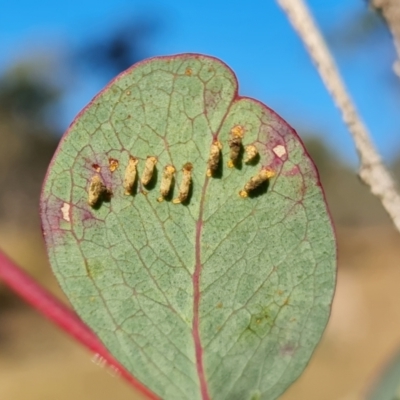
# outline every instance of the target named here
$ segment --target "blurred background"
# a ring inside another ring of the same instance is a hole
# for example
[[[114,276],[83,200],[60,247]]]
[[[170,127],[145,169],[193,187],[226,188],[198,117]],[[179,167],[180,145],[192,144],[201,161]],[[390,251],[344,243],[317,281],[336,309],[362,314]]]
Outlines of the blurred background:
[[[304,374],[283,396],[282,400],[361,399],[365,388],[391,354],[400,347],[400,238],[379,203],[357,179],[357,156],[347,130],[298,38],[274,1],[189,2],[178,0],[135,0],[50,2],[21,0],[3,5],[0,20],[0,195],[0,248],[59,298],[65,300],[52,274],[45,254],[38,213],[40,187],[48,164],[61,136],[75,116],[110,79],[134,63],[147,57],[185,52],[197,52],[215,56],[226,62],[237,74],[242,95],[258,98],[285,118],[300,134],[319,169],[338,236],[339,262],[338,284],[331,319],[325,334]],[[22,302],[0,282],[0,400],[135,399],[132,389],[107,369],[92,362],[93,356]],[[365,0],[308,0],[309,5],[327,41],[360,112],[371,131],[375,143],[397,180],[400,176],[400,81],[391,70],[395,54],[390,35],[379,15],[369,10]]]

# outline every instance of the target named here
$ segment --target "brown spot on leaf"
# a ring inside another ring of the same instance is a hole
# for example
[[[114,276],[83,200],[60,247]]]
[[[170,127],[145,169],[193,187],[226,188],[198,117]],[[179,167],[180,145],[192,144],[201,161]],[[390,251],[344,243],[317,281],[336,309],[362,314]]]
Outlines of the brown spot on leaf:
[[[93,163],[92,166],[92,167],[96,172],[100,172],[101,168],[100,167],[97,163]]]

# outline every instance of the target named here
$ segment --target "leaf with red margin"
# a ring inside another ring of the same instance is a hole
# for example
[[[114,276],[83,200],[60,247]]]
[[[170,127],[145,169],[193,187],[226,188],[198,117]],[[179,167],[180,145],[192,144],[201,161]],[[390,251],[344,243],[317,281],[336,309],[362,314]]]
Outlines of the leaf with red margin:
[[[91,327],[115,357],[137,378],[163,399],[273,399],[282,394],[304,369],[327,323],[335,284],[336,264],[335,239],[317,172],[295,131],[274,112],[256,100],[238,96],[236,78],[230,69],[218,59],[200,55],[183,54],[151,59],[137,64],[117,77],[80,113],[64,136],[48,170],[41,198],[42,224],[51,265],[63,289],[81,318]],[[170,163],[177,168],[173,197],[177,197],[183,166],[187,161],[193,164],[191,190],[186,204],[175,204],[171,201],[157,202],[163,167]],[[124,173],[130,156],[137,157],[140,176],[147,156],[158,158],[152,187],[145,188],[138,182],[132,195],[127,196],[123,190]],[[228,143],[233,128],[244,131],[243,144],[255,144],[260,158],[249,165],[240,161],[236,168],[227,168],[230,153]],[[238,194],[245,184],[263,168],[272,169],[276,175],[261,189],[244,199]],[[92,209],[87,202],[91,179],[98,174],[113,196]],[[217,138],[222,144],[222,159],[217,176],[207,177],[207,164],[211,145]]]

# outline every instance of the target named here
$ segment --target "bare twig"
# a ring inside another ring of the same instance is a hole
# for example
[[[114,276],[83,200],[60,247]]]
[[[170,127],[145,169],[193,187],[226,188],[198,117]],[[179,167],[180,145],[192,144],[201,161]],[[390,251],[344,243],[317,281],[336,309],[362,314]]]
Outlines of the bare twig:
[[[16,265],[0,250],[0,279],[28,303],[42,314],[83,345],[100,356],[111,367],[115,370],[133,386],[138,391],[145,395],[148,399],[152,399],[156,400],[157,398],[150,390],[135,379],[122,365],[117,362],[104,346],[93,332],[82,322],[76,314],[38,284],[21,269]]]
[[[371,192],[379,198],[392,220],[398,231],[400,231],[400,196],[397,191],[394,181],[383,163],[370,138],[369,132],[359,116],[340,76],[334,61],[321,34],[303,0],[276,0],[287,15],[290,21],[304,43],[324,83],[341,112],[355,143],[360,159],[360,168],[359,173],[360,177],[370,188]]]
[[[394,65],[394,70],[396,74],[400,77],[400,0],[371,0],[370,5],[377,10],[381,12],[391,32],[393,37],[394,43],[397,53],[397,59]]]

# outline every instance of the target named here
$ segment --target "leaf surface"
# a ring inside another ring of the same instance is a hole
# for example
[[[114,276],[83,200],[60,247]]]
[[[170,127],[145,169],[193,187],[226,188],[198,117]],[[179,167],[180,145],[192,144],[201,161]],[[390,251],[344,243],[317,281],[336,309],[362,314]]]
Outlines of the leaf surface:
[[[80,113],[63,138],[49,168],[41,198],[42,225],[52,268],[74,308],[120,362],[137,378],[163,399],[268,400],[278,397],[299,375],[305,367],[327,323],[335,284],[336,264],[335,239],[317,172],[295,131],[274,112],[256,100],[239,97],[236,78],[230,69],[217,59],[201,55],[183,54],[175,56],[155,58],[139,63],[117,77]],[[245,164],[242,150],[234,168],[227,167],[230,156],[229,141],[237,131],[243,133],[242,145],[254,144],[259,153],[254,162]],[[168,163],[177,168],[171,194],[165,201],[157,202],[164,168]],[[179,194],[184,165],[189,162],[193,165],[189,198],[182,204],[173,204]],[[274,176],[243,198],[239,194],[249,180],[264,169],[275,172]],[[131,196],[124,193],[125,172],[131,156],[137,159],[138,178]],[[88,190],[96,174],[108,191],[93,208],[88,203]],[[217,139],[222,144],[221,159],[217,172],[207,176],[210,148]],[[148,155],[158,158],[151,184],[144,188],[140,181]]]

